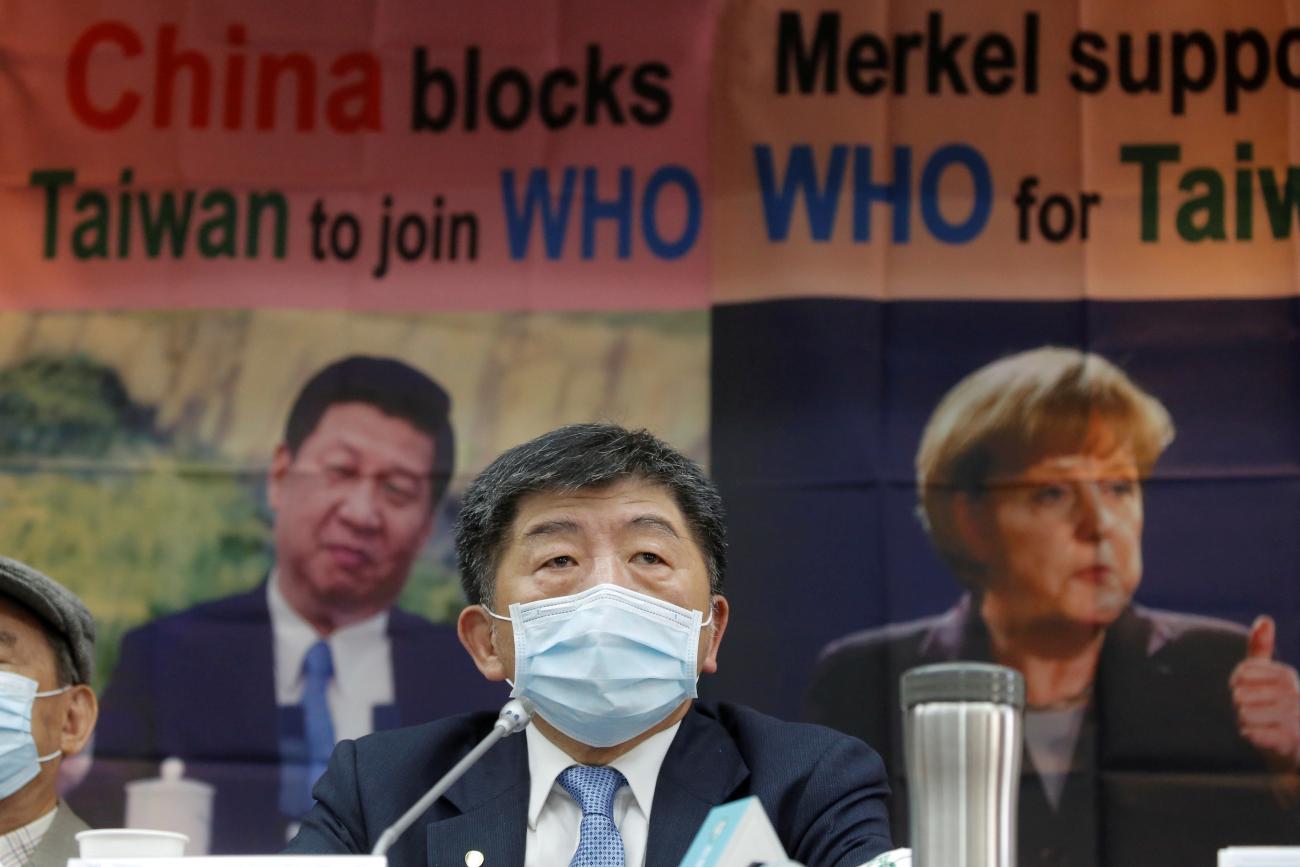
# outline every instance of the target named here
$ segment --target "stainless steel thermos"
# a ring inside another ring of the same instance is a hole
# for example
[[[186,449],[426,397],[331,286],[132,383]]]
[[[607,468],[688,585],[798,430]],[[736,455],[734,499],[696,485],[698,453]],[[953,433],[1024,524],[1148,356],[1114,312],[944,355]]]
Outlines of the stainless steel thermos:
[[[915,867],[1016,867],[1016,821],[1022,747],[1022,716],[1026,692],[1022,675],[1011,668],[983,663],[957,662],[924,666],[904,672],[901,680],[906,766],[909,794],[911,842]]]

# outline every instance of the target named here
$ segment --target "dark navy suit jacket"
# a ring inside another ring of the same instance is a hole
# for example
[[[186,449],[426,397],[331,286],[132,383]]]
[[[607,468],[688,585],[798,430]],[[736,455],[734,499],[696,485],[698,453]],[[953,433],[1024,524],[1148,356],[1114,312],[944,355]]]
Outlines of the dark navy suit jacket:
[[[1027,751],[1020,790],[1018,864],[1022,867],[1174,867],[1213,862],[1219,847],[1232,844],[1300,844],[1300,811],[1280,800],[1259,753],[1238,734],[1228,681],[1233,668],[1246,657],[1246,629],[1226,621],[1130,605],[1106,631],[1091,699],[1058,807],[1053,809]],[[990,640],[975,599],[967,595],[951,610],[935,617],[860,632],[827,645],[815,669],[805,704],[805,718],[867,740],[879,749],[890,771],[895,837],[907,839],[907,802],[898,676],[913,666],[962,659],[991,660]]]
[[[783,722],[738,705],[696,705],[685,717],[661,766],[650,816],[646,855],[646,867],[677,867],[711,807],[751,795],[758,796],[791,858],[816,867],[854,867],[891,848],[885,800],[888,792],[884,768],[876,753],[857,740],[818,726]],[[340,743],[315,790],[317,802],[285,854],[369,853],[379,835],[492,729],[495,714],[474,714]],[[387,853],[391,867],[463,867],[469,850],[483,852],[486,864],[518,865],[524,863],[529,789],[526,738],[515,734],[498,743],[408,830]]]
[[[158,776],[158,762],[171,755],[186,760],[186,775],[212,783],[217,790],[213,819],[213,854],[275,852],[284,846],[289,818],[279,814],[281,743],[284,735],[302,732],[301,710],[276,706],[271,626],[264,583],[250,592],[210,602],[145,624],[124,636],[116,669],[104,696],[95,735],[94,762],[89,778],[68,799],[92,826],[121,826],[124,816],[123,783],[135,778]],[[482,678],[457,640],[453,626],[436,624],[394,607],[388,621],[395,703],[374,709],[375,730],[422,722],[471,709],[499,707],[507,698],[505,689]]]

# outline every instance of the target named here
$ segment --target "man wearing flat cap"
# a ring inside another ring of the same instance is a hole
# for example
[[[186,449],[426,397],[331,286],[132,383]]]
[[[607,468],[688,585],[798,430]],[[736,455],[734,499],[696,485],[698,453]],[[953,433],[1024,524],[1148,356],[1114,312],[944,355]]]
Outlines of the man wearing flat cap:
[[[57,797],[56,784],[61,761],[82,751],[91,736],[98,713],[97,699],[89,684],[93,667],[94,621],[84,604],[69,590],[24,563],[0,556],[0,863],[8,867],[61,867],[78,852],[74,834],[89,827]]]

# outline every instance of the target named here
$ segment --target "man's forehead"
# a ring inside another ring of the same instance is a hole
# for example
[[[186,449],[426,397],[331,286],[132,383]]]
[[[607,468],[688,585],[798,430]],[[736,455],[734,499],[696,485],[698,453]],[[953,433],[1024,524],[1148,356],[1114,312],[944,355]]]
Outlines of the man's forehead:
[[[46,637],[43,623],[24,606],[7,597],[0,597],[0,648],[11,654],[18,653],[35,661],[45,654],[53,662],[53,651]]]
[[[432,472],[435,462],[436,445],[433,437],[405,419],[387,414],[372,405],[359,402],[332,404],[322,416],[316,427],[304,442],[303,450],[321,451],[340,449],[354,455],[384,461],[415,475],[426,475]]]
[[[624,529],[653,531],[679,537],[685,537],[685,522],[670,490],[661,485],[640,479],[625,479],[609,484],[573,490],[532,492],[520,498],[510,536],[519,540],[566,533],[581,533],[599,529]]]

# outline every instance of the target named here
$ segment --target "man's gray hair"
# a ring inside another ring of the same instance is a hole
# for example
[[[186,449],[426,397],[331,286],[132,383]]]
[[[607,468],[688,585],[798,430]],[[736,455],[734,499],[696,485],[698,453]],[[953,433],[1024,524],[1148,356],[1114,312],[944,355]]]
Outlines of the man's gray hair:
[[[565,493],[602,488],[627,478],[642,479],[669,490],[707,564],[711,593],[721,594],[726,567],[726,544],[721,497],[699,466],[647,431],[630,431],[614,424],[590,423],[565,426],[508,450],[492,462],[468,487],[462,503],[455,537],[463,590],[470,604],[491,603],[494,597],[495,577],[506,535],[514,520],[520,498],[533,493]]]

